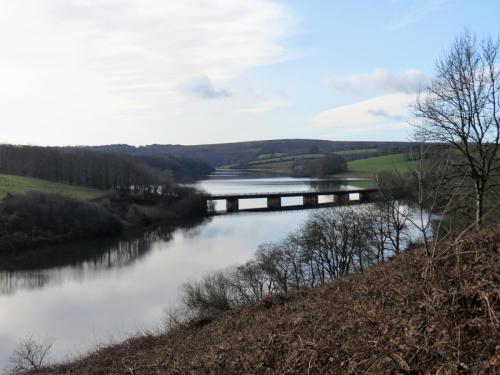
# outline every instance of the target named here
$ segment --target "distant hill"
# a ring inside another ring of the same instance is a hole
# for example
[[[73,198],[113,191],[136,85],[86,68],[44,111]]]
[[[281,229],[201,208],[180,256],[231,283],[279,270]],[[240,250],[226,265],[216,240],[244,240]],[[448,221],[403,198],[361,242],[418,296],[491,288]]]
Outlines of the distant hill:
[[[137,147],[123,144],[86,147],[96,151],[134,155],[174,155],[178,157],[185,157],[204,161],[215,167],[236,164],[244,164],[256,160],[262,160],[262,156],[285,155],[318,154],[323,154],[356,150],[365,157],[383,154],[400,153],[407,151],[412,143],[406,142],[375,142],[371,141],[363,142],[357,141],[353,142],[306,139],[280,139],[276,140],[269,140],[199,145],[174,145],[168,144],[164,145],[156,144]],[[356,153],[345,153],[351,159],[355,159]]]

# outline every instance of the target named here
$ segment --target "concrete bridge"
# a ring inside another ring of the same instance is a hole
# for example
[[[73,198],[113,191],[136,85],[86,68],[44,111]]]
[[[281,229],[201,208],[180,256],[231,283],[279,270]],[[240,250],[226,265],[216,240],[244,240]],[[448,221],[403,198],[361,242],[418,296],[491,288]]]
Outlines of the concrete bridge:
[[[216,200],[226,200],[226,212],[235,212],[240,211],[239,202],[242,199],[267,199],[267,208],[253,209],[246,209],[249,211],[264,211],[290,209],[310,208],[327,205],[341,205],[353,203],[370,202],[375,200],[378,192],[377,189],[360,189],[356,190],[313,191],[275,192],[244,193],[238,194],[215,194],[206,196],[207,210],[210,206],[208,202]],[[282,206],[281,200],[286,197],[302,197],[303,201],[302,205],[288,206]],[[319,204],[318,196],[333,196],[333,203]],[[350,194],[359,194],[359,200],[350,200]]]

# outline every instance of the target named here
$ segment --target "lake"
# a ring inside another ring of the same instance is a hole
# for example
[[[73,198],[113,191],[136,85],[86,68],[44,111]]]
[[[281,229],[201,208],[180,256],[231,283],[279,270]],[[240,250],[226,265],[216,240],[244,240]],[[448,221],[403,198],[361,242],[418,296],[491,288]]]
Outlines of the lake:
[[[188,220],[172,224],[158,226],[144,231],[128,233],[120,237],[57,246],[0,257],[0,369],[7,365],[8,359],[20,338],[32,335],[54,341],[51,359],[57,361],[92,350],[98,345],[119,341],[139,331],[155,329],[160,326],[166,309],[176,303],[182,284],[188,280],[197,279],[208,272],[241,263],[250,258],[261,243],[280,240],[304,222],[311,210],[279,212],[245,213],[213,216],[205,219]],[[206,180],[199,182],[197,186],[211,193],[231,193],[341,189],[356,189],[355,181],[264,177],[256,178],[250,173],[236,173],[229,171],[219,171]],[[241,208],[265,206],[265,200],[251,200],[240,203]],[[288,198],[283,200],[283,205],[300,203],[301,198]],[[217,202],[217,210],[224,210],[224,202]],[[319,202],[330,199],[325,197]]]

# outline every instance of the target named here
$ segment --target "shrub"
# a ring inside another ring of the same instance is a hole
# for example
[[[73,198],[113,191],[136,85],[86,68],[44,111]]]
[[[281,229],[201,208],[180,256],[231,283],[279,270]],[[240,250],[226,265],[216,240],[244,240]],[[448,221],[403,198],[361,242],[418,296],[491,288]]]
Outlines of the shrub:
[[[114,215],[101,205],[97,203],[80,201],[57,194],[49,194],[34,192],[21,196],[9,196],[0,205],[0,251],[13,250],[22,246],[29,246],[36,243],[53,242],[57,240],[79,239],[116,233],[121,230],[121,223]]]

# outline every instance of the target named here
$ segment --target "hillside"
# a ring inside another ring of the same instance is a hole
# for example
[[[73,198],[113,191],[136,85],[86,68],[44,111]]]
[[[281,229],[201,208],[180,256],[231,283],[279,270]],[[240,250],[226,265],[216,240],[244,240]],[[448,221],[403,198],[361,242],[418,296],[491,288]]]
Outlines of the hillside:
[[[350,158],[351,160],[347,162],[347,171],[341,175],[360,177],[382,172],[394,172],[405,173],[412,169],[415,163],[407,158],[406,154],[402,153],[393,154],[389,154],[367,157],[367,155],[377,154],[385,152],[383,149],[353,149],[353,150],[333,152],[345,159]],[[321,159],[328,154],[320,154],[300,154],[296,155],[282,154],[269,154],[261,155],[255,160],[249,161],[244,167],[288,175],[293,176],[297,176],[310,175],[314,161]],[[225,167],[238,167],[238,165],[233,165]]]
[[[66,196],[82,200],[89,200],[100,197],[103,193],[101,190],[94,189],[59,183],[53,182],[46,180],[35,178],[10,175],[0,175],[0,201],[9,194],[14,195],[20,195],[34,191],[48,193],[60,193]]]
[[[392,154],[390,155],[386,155],[380,156],[361,159],[348,162],[348,171],[353,172],[361,172],[378,173],[386,171],[404,173],[410,171],[415,162],[408,160],[405,154]]]
[[[110,348],[103,348],[83,359],[31,373],[43,374],[295,374],[494,374],[500,365],[500,245],[500,227],[461,239],[458,243],[440,245],[437,252],[440,256],[434,263],[434,272],[429,273],[427,281],[423,279],[427,263],[422,249],[413,249],[363,273],[353,274],[321,287],[280,296],[268,297],[258,304],[250,305],[215,318],[195,322],[162,335],[142,335]]]
[[[346,156],[357,150],[366,157],[371,153],[381,152],[386,153],[404,152],[411,144],[407,142],[355,142],[301,139],[279,139],[277,140],[269,140],[199,145],[150,145],[137,147],[126,145],[108,145],[87,147],[93,150],[100,151],[134,155],[148,154],[161,155],[172,155],[191,158],[205,161],[215,167],[233,164],[241,164],[256,160],[261,160],[266,157],[311,154],[321,154],[339,152]]]

